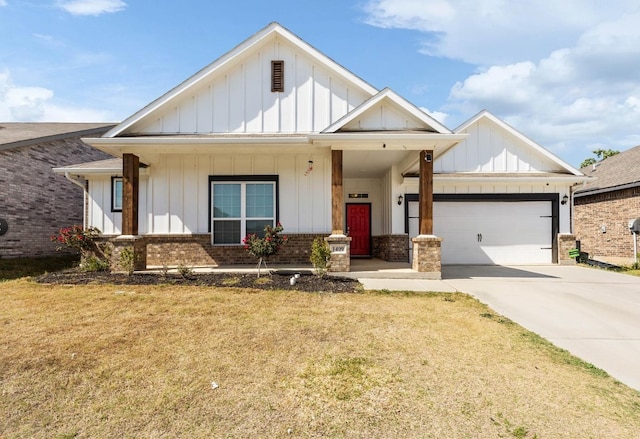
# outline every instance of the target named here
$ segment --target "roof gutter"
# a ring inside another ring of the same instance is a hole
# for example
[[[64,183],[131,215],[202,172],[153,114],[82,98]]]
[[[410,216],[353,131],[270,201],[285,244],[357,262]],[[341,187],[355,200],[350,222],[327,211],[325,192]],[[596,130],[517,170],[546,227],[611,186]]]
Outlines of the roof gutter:
[[[71,182],[77,186],[83,189],[83,191],[85,190],[85,186],[81,181],[79,178],[75,177],[69,172],[64,172],[64,177]]]
[[[612,192],[620,190],[628,189],[640,186],[640,181],[629,183],[622,185],[598,189],[575,192],[574,194],[574,198],[584,197],[608,192]]]

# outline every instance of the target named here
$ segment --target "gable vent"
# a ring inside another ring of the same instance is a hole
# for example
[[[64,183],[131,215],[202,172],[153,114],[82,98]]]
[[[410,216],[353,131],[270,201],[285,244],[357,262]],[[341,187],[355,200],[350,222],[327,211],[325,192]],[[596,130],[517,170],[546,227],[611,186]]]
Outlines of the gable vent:
[[[271,86],[272,84],[271,91],[274,92],[284,92],[284,60],[272,60],[271,63]]]

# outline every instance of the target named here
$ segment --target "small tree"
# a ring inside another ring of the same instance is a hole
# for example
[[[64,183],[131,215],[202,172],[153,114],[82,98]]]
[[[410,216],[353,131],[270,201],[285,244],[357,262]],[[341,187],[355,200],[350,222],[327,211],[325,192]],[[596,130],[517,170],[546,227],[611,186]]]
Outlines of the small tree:
[[[278,252],[282,245],[288,241],[287,236],[279,235],[283,230],[282,224],[278,223],[274,228],[270,225],[265,225],[263,237],[259,237],[257,234],[248,234],[243,240],[247,253],[252,256],[258,259],[258,277],[260,277],[260,269],[263,264],[267,269],[266,260],[269,256],[274,255]]]
[[[314,268],[317,275],[323,275],[326,271],[331,254],[329,245],[322,237],[318,236],[314,240],[312,244],[311,251],[310,260]]]
[[[581,163],[580,168],[584,168],[585,167],[599,162],[604,160],[609,157],[613,156],[619,153],[619,151],[610,149],[604,150],[606,149],[597,149],[592,151],[597,157],[591,157],[586,159]]]

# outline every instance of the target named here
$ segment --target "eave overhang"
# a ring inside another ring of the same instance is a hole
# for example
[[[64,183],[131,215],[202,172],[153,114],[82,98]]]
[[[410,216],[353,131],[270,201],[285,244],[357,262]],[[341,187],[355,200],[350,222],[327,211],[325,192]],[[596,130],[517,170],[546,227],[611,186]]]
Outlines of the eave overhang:
[[[460,182],[468,183],[473,182],[477,183],[488,182],[509,183],[518,182],[537,183],[544,182],[565,183],[571,185],[591,180],[591,178],[586,176],[578,176],[570,174],[540,173],[515,173],[503,174],[497,173],[493,174],[489,173],[482,174],[462,173],[456,173],[440,174],[434,173],[434,182],[445,184],[450,184]],[[403,183],[416,183],[419,177],[412,175],[405,175],[403,178]]]
[[[437,150],[438,155],[443,153],[452,146],[465,139],[468,135],[462,134],[417,133],[413,132],[410,133],[382,131],[374,132],[348,132],[313,134],[308,137],[314,145],[330,147],[335,150],[379,150],[383,149],[400,150],[413,150],[417,151],[431,149]]]

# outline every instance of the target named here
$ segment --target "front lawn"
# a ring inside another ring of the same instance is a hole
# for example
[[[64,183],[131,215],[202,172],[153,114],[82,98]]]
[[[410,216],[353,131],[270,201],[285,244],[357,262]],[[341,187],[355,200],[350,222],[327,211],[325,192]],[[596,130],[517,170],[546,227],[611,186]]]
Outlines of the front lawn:
[[[640,428],[640,394],[553,346],[463,294],[317,293],[171,285],[147,286],[134,285],[50,286],[23,279],[0,282],[0,437],[80,438],[85,437],[416,437],[516,437],[521,438],[572,437],[636,437]]]

